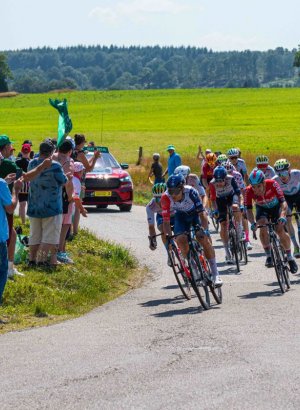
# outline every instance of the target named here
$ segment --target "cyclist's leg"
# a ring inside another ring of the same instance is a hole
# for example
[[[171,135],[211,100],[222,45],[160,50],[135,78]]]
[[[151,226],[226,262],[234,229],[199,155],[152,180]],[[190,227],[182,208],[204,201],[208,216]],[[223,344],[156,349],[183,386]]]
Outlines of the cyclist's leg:
[[[292,204],[287,201],[288,202],[287,221],[287,230],[294,247],[294,256],[300,256],[299,247],[298,243],[296,238],[295,231],[293,224],[292,216],[291,216],[293,208],[293,204]]]
[[[228,228],[227,215],[227,203],[226,198],[216,198],[216,202],[219,215],[218,219],[220,224],[220,236],[223,243],[224,248],[225,252],[225,258],[228,263],[233,263],[232,261],[232,257],[229,248],[229,238],[228,231],[227,226]]]
[[[271,254],[270,240],[267,228],[263,227],[262,229],[261,227],[259,234],[261,243],[264,249],[266,255],[266,259],[265,266],[270,267],[274,266],[273,265]],[[263,208],[257,205],[256,208],[256,221],[257,225],[263,225],[267,223],[269,218],[269,210]]]
[[[239,204],[235,202],[234,198],[232,202],[232,200],[229,200],[228,205],[231,205],[232,207],[233,215],[235,222],[237,233],[240,240],[242,239],[243,228],[242,223],[242,215],[240,209]],[[230,203],[231,201],[232,205]]]
[[[176,242],[184,258],[186,259],[189,251],[189,248],[187,239],[186,235],[182,234],[182,233],[187,231],[188,230],[190,226],[190,222],[188,218],[188,216],[183,213],[179,212],[176,212],[174,219],[174,234],[179,236],[176,237]]]

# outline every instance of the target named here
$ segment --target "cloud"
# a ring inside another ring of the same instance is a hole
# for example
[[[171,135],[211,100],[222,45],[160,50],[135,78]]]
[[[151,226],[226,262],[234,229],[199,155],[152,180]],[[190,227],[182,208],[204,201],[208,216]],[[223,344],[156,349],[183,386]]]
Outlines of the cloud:
[[[198,39],[198,45],[201,47],[205,47],[213,49],[214,51],[233,50],[241,51],[249,49],[253,50],[255,49],[257,50],[261,48],[259,45],[261,42],[257,36],[253,36],[245,38],[240,36],[236,36],[219,32],[214,32],[206,35],[202,36]]]
[[[98,19],[103,22],[106,22],[110,24],[115,24],[126,18],[136,23],[143,22],[154,16],[161,15],[178,15],[182,13],[186,13],[198,11],[202,11],[202,6],[194,6],[186,4],[180,4],[179,2],[172,0],[124,0],[126,1],[121,1],[112,6],[107,5],[105,6],[99,6],[95,8],[89,13],[89,17]]]

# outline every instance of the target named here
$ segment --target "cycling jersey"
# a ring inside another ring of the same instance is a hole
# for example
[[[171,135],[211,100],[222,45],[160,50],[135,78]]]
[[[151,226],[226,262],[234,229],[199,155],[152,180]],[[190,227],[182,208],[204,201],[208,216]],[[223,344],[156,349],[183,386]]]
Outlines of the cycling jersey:
[[[272,179],[276,174],[275,170],[274,169],[274,168],[269,165],[268,166],[266,169],[267,170],[262,170],[264,173],[266,179]]]
[[[206,179],[207,181],[208,184],[213,178],[214,167],[210,167],[208,163],[206,161],[202,169],[202,178]]]
[[[190,174],[187,178],[187,184],[191,186],[197,190],[200,197],[205,196],[205,190],[200,181],[200,180],[196,174]]]
[[[155,198],[152,198],[150,202],[147,204],[146,209],[148,223],[152,225],[153,223],[154,225],[154,219],[155,213],[157,213],[161,214],[162,212],[162,210],[160,204],[156,202]]]
[[[165,222],[170,222],[171,213],[172,211],[179,212],[189,215],[204,211],[203,205],[198,193],[193,187],[186,185],[183,189],[183,196],[181,201],[177,201],[175,202],[167,190],[162,196],[161,201],[162,215]]]
[[[212,201],[215,201],[217,197],[218,198],[226,197],[231,196],[235,196],[233,195],[239,196],[241,192],[236,182],[234,177],[228,174],[225,178],[225,185],[220,187],[216,186],[216,182],[214,178],[209,185],[210,193],[210,197]]]
[[[297,194],[300,190],[300,170],[294,169],[290,171],[289,181],[285,184],[277,174],[273,179],[274,180],[278,183],[284,194],[284,195],[289,196]]]
[[[238,158],[237,161],[236,165],[234,165],[237,171],[240,172],[244,180],[246,173],[247,175],[247,169],[246,164],[244,160],[240,158]]]
[[[285,201],[284,195],[282,190],[277,182],[272,179],[266,179],[265,182],[265,191],[264,195],[259,196],[255,194],[251,185],[246,188],[245,194],[245,198],[244,202],[247,209],[252,209],[252,203],[253,201],[259,206],[263,208],[268,208],[268,209],[272,208]]]
[[[235,180],[239,189],[242,190],[244,190],[246,187],[242,176],[240,172],[233,170],[231,174],[230,174]]]

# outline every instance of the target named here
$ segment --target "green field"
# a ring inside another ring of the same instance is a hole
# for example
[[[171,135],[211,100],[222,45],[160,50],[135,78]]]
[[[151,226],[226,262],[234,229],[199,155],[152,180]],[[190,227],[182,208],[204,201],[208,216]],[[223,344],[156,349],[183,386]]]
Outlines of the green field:
[[[165,147],[170,143],[174,143],[181,154],[195,154],[198,144],[217,150],[224,151],[232,146],[239,146],[244,153],[265,153],[294,155],[300,153],[300,145],[298,141],[300,130],[300,89],[211,89],[189,90],[157,90],[141,91],[77,92],[54,94],[22,95],[8,98],[0,98],[0,132],[9,135],[15,142],[17,150],[23,139],[31,138],[36,145],[45,137],[55,137],[57,128],[57,112],[48,104],[48,98],[68,98],[69,110],[73,123],[72,135],[77,132],[86,134],[87,138],[95,141],[99,144],[108,145],[120,161],[136,162],[138,146],[143,146],[145,156],[151,156],[152,152],[157,151],[164,154]]]

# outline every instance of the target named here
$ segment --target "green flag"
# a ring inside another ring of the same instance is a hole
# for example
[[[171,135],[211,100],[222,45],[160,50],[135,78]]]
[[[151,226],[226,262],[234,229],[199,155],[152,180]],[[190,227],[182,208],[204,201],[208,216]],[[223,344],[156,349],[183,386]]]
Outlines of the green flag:
[[[57,99],[53,100],[49,97],[49,102],[51,106],[58,110],[59,114],[58,125],[58,131],[57,146],[59,147],[62,143],[67,135],[69,134],[72,129],[72,122],[70,117],[69,117],[67,105],[67,100],[65,99],[61,101]]]

